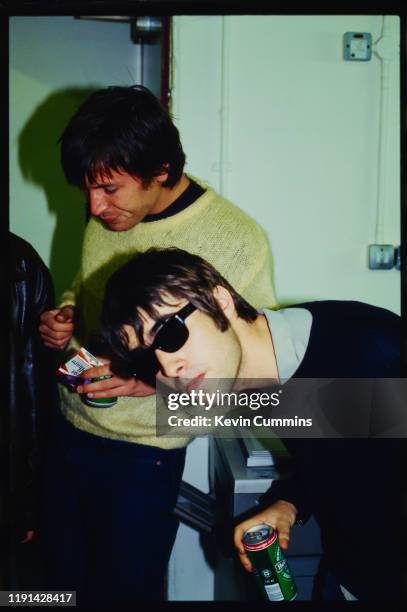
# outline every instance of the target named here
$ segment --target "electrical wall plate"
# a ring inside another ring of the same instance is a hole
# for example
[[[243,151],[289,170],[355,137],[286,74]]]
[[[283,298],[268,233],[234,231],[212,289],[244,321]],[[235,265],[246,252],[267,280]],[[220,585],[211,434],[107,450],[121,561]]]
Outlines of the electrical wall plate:
[[[372,35],[367,32],[346,32],[344,35],[344,59],[350,61],[370,61],[372,54]]]
[[[369,246],[368,253],[369,259],[368,263],[368,267],[373,270],[388,270],[393,268],[395,259],[395,249],[393,245],[379,244],[373,244]]]

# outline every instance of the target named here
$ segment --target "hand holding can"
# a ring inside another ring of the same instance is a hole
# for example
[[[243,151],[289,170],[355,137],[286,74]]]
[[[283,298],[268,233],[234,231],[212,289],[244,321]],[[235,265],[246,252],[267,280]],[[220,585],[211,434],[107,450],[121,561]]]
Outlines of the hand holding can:
[[[243,545],[250,560],[254,568],[254,575],[260,587],[268,600],[273,601],[291,601],[295,599],[297,595],[297,588],[294,580],[278,541],[277,533],[270,525],[264,524],[251,526],[243,535]]]
[[[86,404],[93,407],[98,407],[105,408],[113,406],[117,403],[117,397],[93,397],[91,394],[90,396],[86,393],[82,393],[82,401]],[[95,382],[113,378],[112,375],[104,375],[88,379],[84,383],[84,385],[90,384]]]
[[[117,401],[117,397],[96,397],[88,396],[84,387],[96,381],[112,378],[111,374],[106,372],[109,371],[108,364],[105,364],[86,349],[83,346],[73,357],[64,364],[58,368],[57,373],[60,377],[60,381],[68,385],[73,389],[81,394],[83,402],[93,407],[100,407],[104,408],[113,406]],[[96,371],[102,375],[93,377],[92,371],[95,368],[103,368],[102,372]]]

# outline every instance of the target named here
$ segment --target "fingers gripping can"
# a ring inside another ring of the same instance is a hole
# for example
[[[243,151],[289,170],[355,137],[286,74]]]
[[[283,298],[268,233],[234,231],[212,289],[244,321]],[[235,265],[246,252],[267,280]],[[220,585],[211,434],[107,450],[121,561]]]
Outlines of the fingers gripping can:
[[[75,390],[79,384],[87,384],[96,381],[111,378],[111,375],[102,376],[91,379],[81,378],[82,373],[93,366],[104,366],[103,362],[99,360],[86,349],[82,347],[72,358],[58,368],[57,375],[70,387]],[[82,401],[86,404],[93,407],[106,408],[113,406],[117,403],[117,397],[88,398],[86,394],[82,394]]]
[[[87,397],[85,393],[82,397],[83,402],[89,406],[96,407],[105,408],[113,406],[117,403],[117,397],[111,397],[91,398]],[[110,378],[112,377],[110,375],[102,376],[90,379],[89,382],[93,382]]]
[[[243,544],[247,554],[253,566],[256,579],[268,600],[275,601],[291,601],[295,599],[297,595],[297,588],[285,558],[279,545],[277,533],[272,527],[266,524],[259,524],[248,529],[243,536]]]

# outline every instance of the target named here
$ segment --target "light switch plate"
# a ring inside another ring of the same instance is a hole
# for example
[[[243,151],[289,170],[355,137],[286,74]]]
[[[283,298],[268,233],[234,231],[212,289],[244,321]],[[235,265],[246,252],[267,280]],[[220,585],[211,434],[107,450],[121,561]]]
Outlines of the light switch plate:
[[[370,269],[375,270],[385,270],[392,269],[394,265],[395,250],[393,245],[379,244],[369,245],[368,256],[369,254],[369,260],[368,264]]]

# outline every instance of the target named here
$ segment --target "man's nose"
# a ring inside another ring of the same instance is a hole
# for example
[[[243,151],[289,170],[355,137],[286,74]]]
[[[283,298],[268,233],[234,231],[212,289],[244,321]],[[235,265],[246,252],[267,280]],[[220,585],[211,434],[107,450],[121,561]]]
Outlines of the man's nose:
[[[88,197],[90,212],[91,216],[100,216],[106,208],[107,204],[104,198],[104,194],[99,191],[90,191]]]
[[[155,353],[157,358],[159,362],[164,375],[168,377],[180,377],[184,371],[185,365],[185,361],[182,356],[177,353],[168,353],[164,351],[156,349]]]

